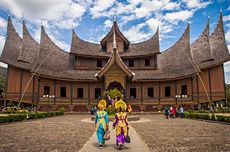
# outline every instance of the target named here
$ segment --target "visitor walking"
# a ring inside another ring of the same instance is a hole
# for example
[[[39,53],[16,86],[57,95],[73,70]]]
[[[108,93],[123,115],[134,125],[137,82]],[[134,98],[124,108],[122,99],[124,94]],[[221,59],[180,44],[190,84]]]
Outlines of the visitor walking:
[[[172,117],[173,118],[175,118],[176,112],[175,106],[174,108],[172,105],[172,111],[171,109]]]
[[[106,108],[106,102],[105,100],[101,100],[98,104],[98,106],[99,110],[97,111],[96,116],[95,122],[96,128],[97,137],[99,145],[99,148],[102,148],[102,144],[106,143],[105,142],[104,136],[106,132],[106,130],[107,132],[109,128],[108,125],[109,121],[108,120],[108,114],[105,110],[104,112],[104,108]]]
[[[164,108],[164,110],[165,118],[168,119],[169,115],[169,106],[167,104]]]
[[[125,102],[121,100],[120,100],[115,103],[115,106],[116,112],[115,119],[113,125],[113,129],[117,128],[116,129],[116,143],[119,149],[123,149],[125,144],[125,140],[126,142],[130,142],[130,140],[128,134],[128,126],[127,115],[126,110],[127,106]]]
[[[181,105],[179,111],[180,109],[180,117],[183,118],[184,116],[184,110],[182,106]]]

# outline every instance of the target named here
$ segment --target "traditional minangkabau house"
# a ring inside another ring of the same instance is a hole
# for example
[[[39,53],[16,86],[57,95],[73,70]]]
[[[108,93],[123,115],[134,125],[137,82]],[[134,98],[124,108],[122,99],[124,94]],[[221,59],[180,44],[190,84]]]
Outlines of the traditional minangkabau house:
[[[9,17],[8,21],[6,41],[0,60],[8,65],[6,96],[7,100],[18,102],[25,91],[25,94],[22,99],[22,103],[37,105],[40,110],[58,110],[63,105],[67,111],[75,111],[88,110],[90,106],[94,105],[98,102],[98,98],[103,96],[103,92],[109,89],[116,88],[120,90],[124,96],[125,102],[131,104],[136,111],[147,111],[161,109],[165,104],[174,105],[195,105],[210,102],[222,101],[226,100],[224,73],[223,63],[230,59],[229,51],[226,45],[223,26],[222,15],[221,12],[218,22],[212,34],[209,33],[209,20],[204,30],[196,41],[190,44],[190,26],[189,23],[181,37],[173,46],[160,53],[159,44],[159,28],[156,32],[149,40],[131,45],[129,41],[120,31],[116,22],[114,22],[110,32],[100,41],[100,44],[94,44],[80,39],[73,30],[72,35],[72,40],[70,52],[65,52],[52,42],[42,25],[41,32],[40,44],[35,41],[29,33],[24,21],[23,22],[23,34],[22,39],[16,32]],[[30,79],[34,74],[26,90],[25,88]]]

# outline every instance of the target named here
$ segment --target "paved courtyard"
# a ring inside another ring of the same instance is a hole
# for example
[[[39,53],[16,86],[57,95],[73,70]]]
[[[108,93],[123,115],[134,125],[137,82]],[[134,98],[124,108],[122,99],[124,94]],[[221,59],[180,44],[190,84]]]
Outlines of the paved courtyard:
[[[29,151],[33,151],[37,152],[48,151],[60,152],[65,151],[77,151],[89,148],[90,151],[98,151],[96,141],[94,123],[85,122],[81,121],[89,118],[91,116],[70,115],[41,119],[0,125],[0,152]],[[164,119],[163,115],[150,115],[146,116],[141,116],[142,122],[138,123],[131,123],[132,128],[130,135],[132,143],[127,145],[127,148],[121,151],[131,151],[134,144],[136,146],[140,143],[149,147],[145,150],[154,151],[184,151],[182,152],[191,151],[211,151],[215,152],[223,151],[225,152],[230,151],[230,125],[185,119]],[[114,142],[113,137],[101,151],[109,150],[110,151],[118,151],[113,144]]]
[[[183,119],[178,118],[176,119],[166,119],[161,115],[150,115],[146,116],[142,116],[142,118],[151,119],[151,121],[142,124],[138,123],[132,124],[132,126],[142,138],[148,146],[153,152],[169,151],[198,152],[221,152],[221,151],[225,152],[230,151],[230,125],[226,125],[217,123],[207,122],[197,120]]]

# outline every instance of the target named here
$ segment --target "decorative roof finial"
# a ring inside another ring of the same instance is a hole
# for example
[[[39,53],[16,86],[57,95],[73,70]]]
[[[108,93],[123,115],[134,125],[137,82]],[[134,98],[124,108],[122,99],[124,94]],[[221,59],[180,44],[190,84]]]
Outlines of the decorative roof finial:
[[[115,11],[114,13],[113,22],[117,22],[117,17]]]
[[[24,22],[25,18],[24,13],[22,13],[22,19]]]
[[[116,50],[117,49],[116,38],[115,31],[115,27],[113,25],[113,50]]]
[[[10,10],[8,9],[7,13],[8,11],[8,18],[10,15]]]

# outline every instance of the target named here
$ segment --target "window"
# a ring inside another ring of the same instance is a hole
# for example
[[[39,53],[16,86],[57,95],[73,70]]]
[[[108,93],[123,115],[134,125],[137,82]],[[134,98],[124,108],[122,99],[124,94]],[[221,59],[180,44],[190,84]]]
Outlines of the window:
[[[149,98],[153,98],[154,94],[153,96],[153,87],[149,87],[151,88],[148,88],[148,96]]]
[[[102,60],[97,60],[97,67],[102,67]]]
[[[44,86],[44,95],[50,95],[50,87],[48,86]]]
[[[77,91],[77,97],[79,98],[83,98],[83,88],[78,88]]]
[[[150,59],[146,59],[145,62],[145,66],[150,66]]]
[[[136,97],[136,88],[130,88],[130,97],[131,99],[135,99]]]
[[[66,87],[60,87],[60,96],[62,97],[66,97]]]
[[[101,93],[101,88],[95,88],[95,99],[100,99]]]
[[[129,60],[129,67],[134,67],[134,60]]]
[[[181,88],[181,94],[183,95],[187,95],[187,85],[182,85]]]
[[[165,87],[165,97],[170,97],[171,95],[171,87]]]

